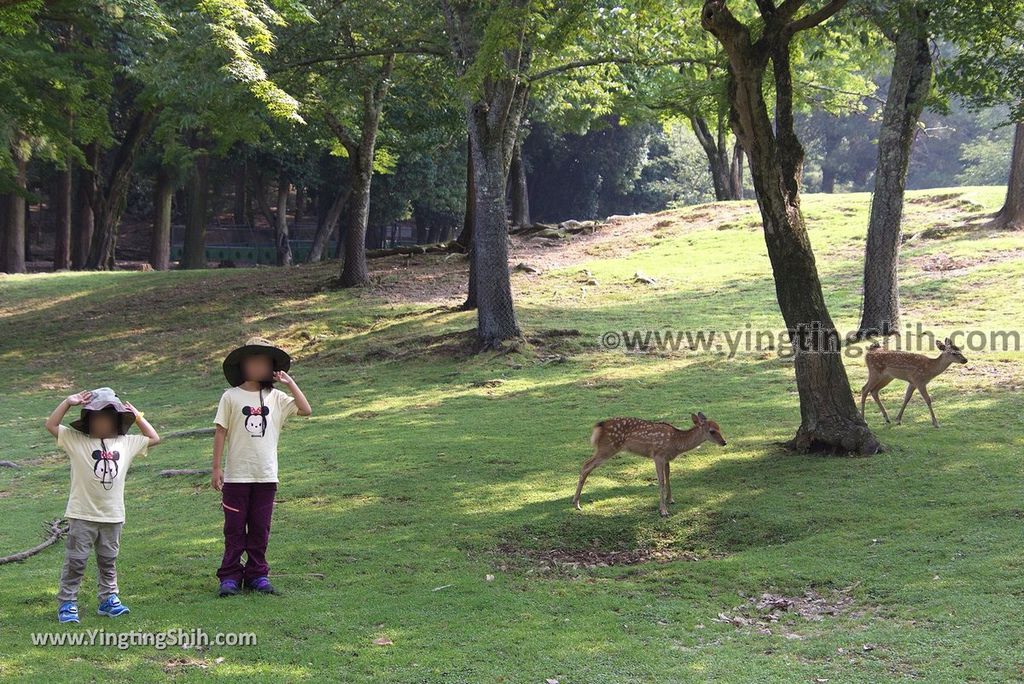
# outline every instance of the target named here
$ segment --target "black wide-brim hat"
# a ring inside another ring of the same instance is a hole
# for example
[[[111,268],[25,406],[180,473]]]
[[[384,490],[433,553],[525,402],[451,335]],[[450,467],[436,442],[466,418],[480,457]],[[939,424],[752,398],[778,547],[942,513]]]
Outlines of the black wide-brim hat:
[[[233,387],[240,385],[245,381],[242,369],[242,361],[249,356],[262,355],[271,357],[274,371],[288,371],[291,363],[291,357],[283,350],[271,344],[267,339],[253,337],[249,339],[246,344],[231,351],[223,362],[223,370],[228,383]]]
[[[90,413],[106,410],[116,411],[119,423],[119,434],[126,434],[136,420],[135,414],[123,404],[114,391],[107,387],[92,389],[90,401],[82,406],[80,418],[70,423],[71,427],[85,434],[89,434],[88,417]]]

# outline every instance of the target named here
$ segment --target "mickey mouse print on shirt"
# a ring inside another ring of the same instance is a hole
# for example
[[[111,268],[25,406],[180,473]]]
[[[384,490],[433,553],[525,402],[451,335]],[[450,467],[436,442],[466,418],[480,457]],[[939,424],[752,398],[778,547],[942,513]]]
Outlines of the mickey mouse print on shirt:
[[[241,411],[246,418],[244,424],[247,431],[253,437],[261,437],[265,436],[267,424],[267,417],[270,412],[270,407],[265,406],[244,406]]]
[[[93,470],[95,476],[100,480],[102,485],[105,489],[110,490],[113,486],[114,480],[117,476],[119,467],[118,463],[120,459],[120,452],[116,450],[110,451],[105,449],[101,450],[93,450],[92,457],[95,462]]]

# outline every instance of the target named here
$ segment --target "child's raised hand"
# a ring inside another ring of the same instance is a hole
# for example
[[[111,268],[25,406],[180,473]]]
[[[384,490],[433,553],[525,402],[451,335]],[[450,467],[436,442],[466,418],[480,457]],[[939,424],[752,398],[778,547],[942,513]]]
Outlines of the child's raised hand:
[[[86,403],[92,398],[92,391],[82,391],[68,396],[66,400],[72,406]]]
[[[292,378],[284,371],[275,371],[273,374],[274,381],[283,383],[289,385],[294,382]]]

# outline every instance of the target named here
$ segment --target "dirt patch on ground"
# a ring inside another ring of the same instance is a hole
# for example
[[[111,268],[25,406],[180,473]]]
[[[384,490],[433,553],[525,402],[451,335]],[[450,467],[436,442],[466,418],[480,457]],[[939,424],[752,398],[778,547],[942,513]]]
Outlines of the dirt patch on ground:
[[[731,611],[719,613],[715,621],[730,624],[740,629],[750,629],[766,635],[776,634],[789,638],[799,639],[804,637],[792,630],[797,618],[807,621],[816,622],[843,614],[853,614],[853,600],[849,593],[850,589],[836,591],[823,595],[814,589],[810,589],[800,596],[789,596],[767,592],[751,597]]]
[[[479,352],[480,347],[475,328],[436,335],[422,336],[402,341],[400,346],[382,345],[366,353],[362,359],[367,361],[398,360],[428,357],[434,358],[463,359],[470,358]],[[568,359],[568,355],[579,349],[579,344],[570,341],[581,336],[580,330],[571,329],[549,329],[536,331],[523,339],[509,341],[500,353],[532,352],[544,363],[564,361]]]
[[[513,544],[505,543],[498,546],[496,550],[499,554],[515,564],[530,566],[528,572],[552,573],[567,572],[619,566],[629,566],[652,562],[663,563],[674,561],[693,561],[702,560],[701,556],[693,552],[668,549],[641,549],[619,550],[587,549],[534,549],[521,547]]]
[[[910,264],[925,272],[945,276],[963,274],[981,266],[1024,258],[1024,251],[1019,249],[999,252],[987,252],[969,256],[952,256],[945,254],[930,254],[910,259]]]

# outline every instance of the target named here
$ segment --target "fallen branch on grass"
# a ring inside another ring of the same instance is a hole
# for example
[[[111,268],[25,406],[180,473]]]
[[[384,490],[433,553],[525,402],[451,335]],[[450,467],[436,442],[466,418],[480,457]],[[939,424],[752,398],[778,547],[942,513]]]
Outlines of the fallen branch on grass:
[[[48,535],[46,539],[38,545],[30,549],[0,558],[0,565],[15,562],[19,562],[37,554],[53,544],[67,533],[67,522],[63,519],[57,519],[45,524],[44,527]]]
[[[2,460],[0,463],[0,467],[14,468],[18,468],[21,466],[13,461]]]
[[[211,474],[211,469],[166,469],[159,472],[160,477],[169,477],[187,475],[207,475]]]
[[[366,258],[375,258],[399,255],[413,255],[433,253],[465,253],[466,249],[454,239],[447,242],[422,245],[417,245],[388,248],[366,250]]]

